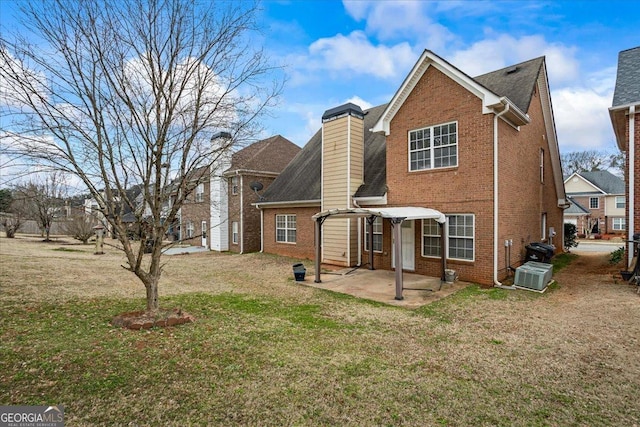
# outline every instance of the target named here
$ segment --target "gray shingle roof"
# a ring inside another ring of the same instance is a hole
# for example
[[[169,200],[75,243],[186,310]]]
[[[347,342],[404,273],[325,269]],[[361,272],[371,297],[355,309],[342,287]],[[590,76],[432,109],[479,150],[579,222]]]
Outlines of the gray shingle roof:
[[[268,188],[263,195],[265,202],[309,201],[314,200],[319,200],[321,196],[321,160],[322,132],[318,131]],[[356,193],[357,197],[383,196],[386,192],[386,154],[385,137],[381,134],[374,134],[370,130],[386,108],[386,104],[365,110],[364,122],[365,154],[364,183]]]
[[[571,198],[569,198],[570,206],[564,212],[565,215],[569,214],[569,215],[573,214],[574,215],[581,215],[590,214],[589,210],[585,208],[581,205]]]
[[[640,46],[619,52],[617,75],[612,107],[614,107],[639,103],[640,101]]]
[[[623,180],[608,171],[593,171],[591,172],[581,172],[578,174],[608,194],[625,194],[625,185]]]
[[[241,169],[245,169],[264,172],[271,172],[278,173],[283,170],[300,150],[300,147],[280,135],[276,135],[256,142],[232,154],[231,167],[225,172]]]
[[[522,112],[527,113],[541,68],[544,61],[544,57],[540,57],[475,77],[474,80],[481,84],[499,96],[505,96],[515,104]]]

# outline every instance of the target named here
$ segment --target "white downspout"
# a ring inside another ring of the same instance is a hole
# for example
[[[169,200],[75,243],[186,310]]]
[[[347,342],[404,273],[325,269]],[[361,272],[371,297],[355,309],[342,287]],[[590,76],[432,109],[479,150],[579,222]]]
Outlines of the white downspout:
[[[244,192],[243,185],[243,175],[239,175],[240,195],[240,218],[238,234],[239,234],[240,254],[244,254],[244,242],[243,238],[244,238],[243,234],[244,224],[244,197],[243,190]]]
[[[261,210],[260,211],[260,253],[264,253],[264,211],[262,208],[256,207]]]
[[[361,267],[362,263],[362,220],[363,219],[359,218],[357,219],[358,223],[358,254],[358,258],[357,267]],[[355,207],[359,209],[361,208],[358,204],[354,197],[353,199],[352,197],[352,202]]]
[[[515,286],[507,286],[502,284],[498,279],[498,227],[499,223],[498,218],[499,201],[498,192],[498,167],[499,163],[498,148],[498,121],[499,117],[508,112],[510,105],[506,104],[504,109],[499,113],[494,116],[494,157],[493,161],[494,173],[494,216],[493,220],[494,238],[494,254],[493,258],[494,262],[493,275],[494,286],[505,289],[516,289]]]

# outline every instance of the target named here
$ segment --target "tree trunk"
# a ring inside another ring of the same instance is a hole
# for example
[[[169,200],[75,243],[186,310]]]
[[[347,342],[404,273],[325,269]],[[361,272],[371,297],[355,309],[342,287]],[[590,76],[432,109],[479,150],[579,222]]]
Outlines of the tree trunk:
[[[153,278],[146,284],[146,288],[147,310],[149,312],[156,312],[159,308],[158,280],[159,278]]]

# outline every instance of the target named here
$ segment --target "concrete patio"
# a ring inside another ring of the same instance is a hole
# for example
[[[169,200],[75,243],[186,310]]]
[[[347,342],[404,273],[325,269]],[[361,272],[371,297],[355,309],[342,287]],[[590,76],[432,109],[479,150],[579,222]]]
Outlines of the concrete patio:
[[[441,282],[439,278],[426,276],[405,272],[403,276],[403,300],[395,300],[395,272],[386,270],[369,270],[365,268],[348,268],[335,271],[321,273],[321,283],[315,283],[313,271],[308,271],[304,281],[295,282],[298,284],[333,291],[404,308],[414,309],[433,302],[452,294],[470,285],[470,283],[458,281],[451,284]]]

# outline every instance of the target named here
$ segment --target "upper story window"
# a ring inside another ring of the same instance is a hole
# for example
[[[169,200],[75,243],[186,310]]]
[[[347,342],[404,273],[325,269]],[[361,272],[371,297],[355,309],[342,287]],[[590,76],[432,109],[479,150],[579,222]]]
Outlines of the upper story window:
[[[409,133],[409,171],[415,171],[457,166],[457,122],[454,122],[411,131]]]
[[[204,184],[202,183],[196,187],[195,196],[195,201],[198,202],[203,202],[204,200]]]
[[[376,217],[373,223],[373,246],[374,252],[382,252],[383,248],[383,221],[381,217]],[[365,234],[364,238],[365,244],[365,250],[368,251],[369,249],[369,222],[365,219]]]
[[[238,175],[234,175],[230,180],[231,191],[232,195],[237,195],[238,193],[238,185],[239,179]]]
[[[626,206],[625,196],[616,196],[615,198],[615,202],[616,208],[620,209],[624,209]]]
[[[589,200],[590,208],[591,209],[598,209],[599,207],[599,198],[597,197],[590,197],[590,202]]]
[[[540,181],[543,185],[544,183],[544,155],[545,153],[544,149],[541,148],[539,154],[539,159],[540,177]]]

